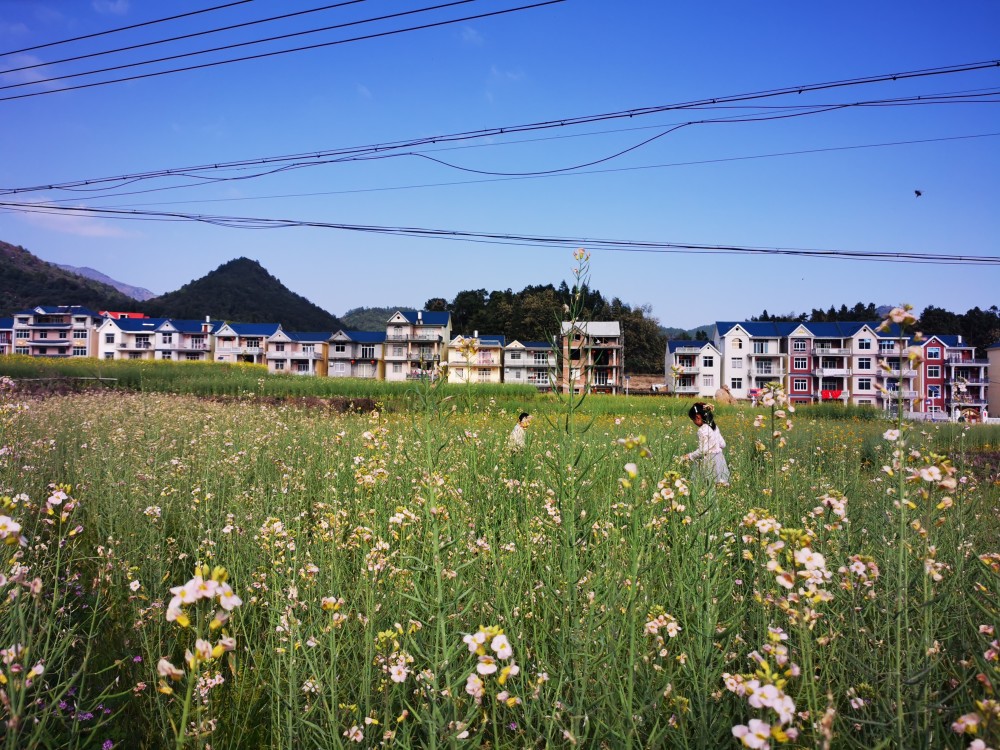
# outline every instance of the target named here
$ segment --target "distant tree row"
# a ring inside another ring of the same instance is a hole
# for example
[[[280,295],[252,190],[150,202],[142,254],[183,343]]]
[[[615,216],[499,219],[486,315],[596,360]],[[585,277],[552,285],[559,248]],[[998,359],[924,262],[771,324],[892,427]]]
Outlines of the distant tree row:
[[[470,335],[477,331],[482,335],[497,334],[523,341],[550,341],[564,318],[564,306],[570,302],[574,291],[564,282],[558,287],[551,285],[527,286],[519,292],[508,290],[488,292],[484,289],[462,291],[450,302],[443,298],[428,299],[424,307],[430,311],[449,311],[452,316],[452,330],[457,334]],[[597,290],[583,287],[584,308],[581,320],[619,321],[623,329],[626,367],[631,373],[662,373],[666,337],[648,305],[634,307],[617,298],[607,299]]]
[[[962,314],[954,313],[935,306],[927,306],[919,316],[917,328],[926,335],[939,334],[961,335],[965,344],[975,347],[979,356],[983,356],[987,347],[1000,341],[1000,309],[995,305],[984,311],[977,306]],[[832,306],[826,311],[814,308],[811,313],[772,315],[765,309],[759,316],[751,317],[750,321],[771,322],[796,322],[809,323],[841,321],[856,322],[880,322],[885,316],[889,308],[885,306],[877,307],[872,303],[865,304],[858,302],[853,308],[843,305],[838,309]]]

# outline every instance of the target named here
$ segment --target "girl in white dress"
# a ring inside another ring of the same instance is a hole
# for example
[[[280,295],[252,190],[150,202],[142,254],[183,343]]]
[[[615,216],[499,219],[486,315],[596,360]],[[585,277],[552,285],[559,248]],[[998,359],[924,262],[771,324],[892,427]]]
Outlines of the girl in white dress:
[[[700,466],[706,474],[714,477],[715,481],[719,484],[728,486],[730,477],[727,463],[723,453],[726,443],[714,420],[714,406],[703,402],[696,402],[689,411],[689,416],[697,427],[698,448],[694,451],[683,456],[687,460],[700,459]]]

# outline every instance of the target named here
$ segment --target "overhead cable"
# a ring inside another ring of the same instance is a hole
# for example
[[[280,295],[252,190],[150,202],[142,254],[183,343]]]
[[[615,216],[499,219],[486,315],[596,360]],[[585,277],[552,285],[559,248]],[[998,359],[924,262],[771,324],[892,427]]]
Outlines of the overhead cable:
[[[947,265],[1000,266],[1000,256],[959,255],[940,253],[922,253],[911,251],[861,251],[668,242],[622,240],[580,237],[566,237],[410,227],[363,225],[316,221],[152,211],[144,211],[80,207],[27,205],[10,202],[0,202],[0,208],[18,212],[81,216],[130,221],[197,222],[230,228],[251,229],[314,228],[398,236],[532,246],[559,247],[585,247],[589,249],[622,252],[767,255]]]
[[[567,0],[542,0],[535,3],[452,19],[332,41],[275,51],[153,72],[48,90],[14,95],[0,98],[0,102],[10,101],[38,96],[90,88],[119,83],[163,76],[176,73],[209,68],[235,63],[267,58],[292,53],[306,51],[433,28],[533,9],[565,2]],[[385,17],[391,17],[419,12],[425,9],[409,11]],[[455,0],[451,5],[476,0]],[[54,78],[31,83],[42,83],[48,80],[58,80]]]
[[[382,153],[432,144],[451,143],[489,137],[553,129],[615,120],[630,119],[664,112],[741,103],[780,96],[923,77],[963,73],[992,68],[1000,69],[1000,60],[991,60],[957,65],[771,89],[754,92],[549,120],[409,139],[377,144],[336,148],[312,152],[260,157],[175,168],[158,169],[117,176],[111,176],[20,187],[0,188],[0,195],[10,195],[43,190],[61,190],[115,184],[124,185],[144,180],[178,175],[189,176],[202,172],[294,162],[315,162],[356,154]]]
[[[94,38],[174,20],[206,13],[252,2],[254,0],[236,0],[225,4],[201,9],[167,17],[102,31],[67,39],[51,42],[11,51],[0,53],[0,57],[10,55],[24,53],[78,41]]]

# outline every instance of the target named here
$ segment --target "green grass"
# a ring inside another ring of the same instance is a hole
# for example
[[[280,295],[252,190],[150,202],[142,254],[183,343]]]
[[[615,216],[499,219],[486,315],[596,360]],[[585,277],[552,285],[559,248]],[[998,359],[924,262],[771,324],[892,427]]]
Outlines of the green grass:
[[[997,446],[996,428],[919,425],[905,433],[905,465],[887,475],[893,459],[884,421],[799,409],[791,430],[742,406],[718,409],[734,481],[718,489],[677,458],[696,444],[684,399],[589,397],[581,403],[496,389],[411,387],[383,412],[332,414],[313,406],[245,399],[218,401],[190,396],[201,367],[114,368],[141,387],[25,400],[0,395],[0,494],[10,498],[1,513],[21,524],[26,546],[10,546],[0,611],[0,649],[22,644],[20,674],[1,664],[11,708],[1,708],[4,747],[133,747],[294,748],[362,745],[408,747],[738,747],[731,728],[759,719],[776,726],[777,714],[728,689],[763,666],[800,713],[783,726],[800,734],[789,746],[842,748],[966,746],[949,725],[991,696],[977,674],[1000,680],[982,625],[1000,628],[1000,577],[977,557],[997,551],[1000,491],[994,468],[961,464],[953,490],[911,477],[910,469],[949,466],[931,453],[979,455]],[[242,603],[220,631],[207,628],[218,607],[203,600],[185,608],[192,622],[186,629],[165,618],[170,589],[191,579],[198,563],[224,567]],[[502,628],[520,671],[499,685],[501,670],[512,663],[483,644],[500,668],[481,675],[463,637],[483,628]],[[536,415],[526,452],[511,455],[505,440],[523,403]],[[199,636],[217,644],[221,632],[235,639],[235,649],[189,666],[183,656]],[[805,547],[824,556],[814,579],[792,553]],[[230,376],[255,394],[259,370],[234,367]],[[67,483],[76,502],[47,503],[52,483]],[[264,378],[267,389],[286,382],[314,389],[317,378]],[[160,657],[184,671],[177,683],[156,673]],[[644,434],[649,457],[618,441]],[[27,686],[23,674],[41,661],[44,675]],[[996,724],[980,727],[980,737],[996,745]],[[481,703],[475,701],[471,674],[483,681]],[[781,569],[797,580],[793,590],[779,584]],[[637,464],[637,476],[624,486],[626,463]],[[846,518],[833,512],[840,494],[846,497]],[[872,585],[849,569],[860,563]],[[816,722],[830,710],[829,731]]]

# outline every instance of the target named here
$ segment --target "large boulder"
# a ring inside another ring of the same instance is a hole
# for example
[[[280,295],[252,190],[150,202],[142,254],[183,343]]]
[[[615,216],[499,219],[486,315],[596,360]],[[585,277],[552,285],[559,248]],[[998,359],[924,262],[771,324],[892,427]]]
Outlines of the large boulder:
[[[728,386],[724,385],[715,392],[714,397],[717,403],[721,404],[732,405],[737,403],[736,399],[732,394]]]

